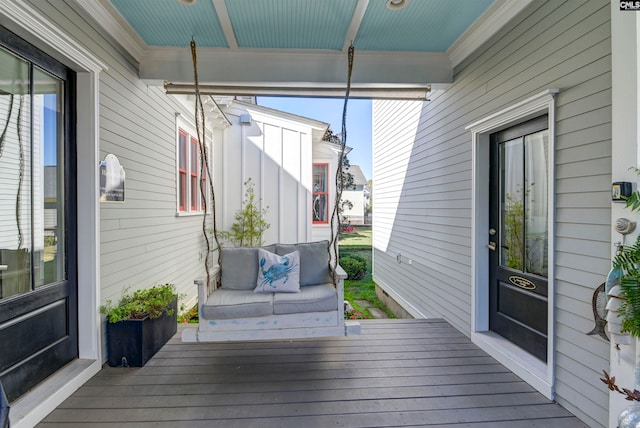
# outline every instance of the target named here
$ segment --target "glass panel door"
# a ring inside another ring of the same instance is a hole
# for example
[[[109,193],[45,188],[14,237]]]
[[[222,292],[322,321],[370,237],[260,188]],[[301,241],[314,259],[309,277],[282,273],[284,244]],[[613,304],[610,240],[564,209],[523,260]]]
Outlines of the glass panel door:
[[[34,127],[33,151],[34,155],[34,247],[35,263],[38,268],[35,277],[35,288],[66,279],[65,270],[65,247],[64,176],[64,167],[63,144],[64,140],[63,111],[64,89],[63,82],[34,66],[34,122],[41,126]]]
[[[0,379],[9,401],[13,402],[78,356],[76,221],[75,117],[73,88],[76,74],[62,64],[0,26]]]
[[[31,168],[30,131],[31,127],[30,102],[30,64],[22,59],[0,48],[0,61],[3,71],[3,78],[0,83],[0,300],[31,291],[32,287],[31,268],[31,251],[32,239],[31,228],[32,216],[30,192],[31,188]]]
[[[545,362],[547,357],[548,271],[548,194],[549,157],[548,116],[543,116],[491,135],[490,195],[489,254],[489,328]]]

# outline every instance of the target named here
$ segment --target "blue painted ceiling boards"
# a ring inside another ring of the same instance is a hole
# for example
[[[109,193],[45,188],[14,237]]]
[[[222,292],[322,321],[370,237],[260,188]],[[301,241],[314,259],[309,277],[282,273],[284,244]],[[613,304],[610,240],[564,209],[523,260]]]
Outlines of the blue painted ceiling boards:
[[[409,2],[406,7],[398,10],[387,9],[385,0],[371,0],[367,8],[366,13],[359,29],[354,45],[358,50],[389,51],[424,51],[445,52],[480,15],[492,4],[494,0],[414,0]]]
[[[190,5],[186,5],[175,0],[111,0],[112,4],[148,46],[188,46],[192,38],[195,38],[200,46],[213,47],[229,47],[223,32],[216,12],[210,0],[202,0]]]
[[[233,0],[225,2],[228,12],[239,47],[252,48],[303,49],[327,49],[338,50],[342,49],[344,41],[356,4],[356,0]]]
[[[148,46],[187,46],[193,36],[200,46],[226,48],[234,44],[226,36],[221,22],[230,22],[232,34],[239,48],[258,49],[287,49],[342,50],[345,45],[352,41],[358,50],[407,52],[412,51],[445,52],[495,0],[408,0],[407,6],[399,10],[391,10],[386,7],[386,0],[264,0],[197,0],[190,5],[176,0],[109,0],[115,8]],[[355,23],[355,38],[348,40],[351,23]],[[358,14],[358,5],[365,7],[363,16]],[[222,20],[218,13],[226,14]]]

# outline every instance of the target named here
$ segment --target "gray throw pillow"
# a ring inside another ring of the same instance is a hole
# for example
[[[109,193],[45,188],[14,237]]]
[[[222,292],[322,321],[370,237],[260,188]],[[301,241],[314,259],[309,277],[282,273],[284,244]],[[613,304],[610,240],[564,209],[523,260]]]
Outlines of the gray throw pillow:
[[[329,271],[328,262],[328,256],[329,240],[315,242],[294,244],[276,244],[276,253],[279,255],[284,255],[297,250],[300,254],[300,285],[304,286],[328,283],[332,281]]]
[[[232,290],[253,290],[256,286],[258,271],[258,248],[249,248],[242,247],[238,248],[222,248],[221,279],[221,288]]]

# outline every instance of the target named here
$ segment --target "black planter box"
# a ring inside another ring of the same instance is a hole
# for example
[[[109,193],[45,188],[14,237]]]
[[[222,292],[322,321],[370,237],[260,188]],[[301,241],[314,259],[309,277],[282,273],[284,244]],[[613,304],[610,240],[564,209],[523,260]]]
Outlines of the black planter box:
[[[156,319],[128,320],[115,323],[107,323],[108,364],[113,367],[123,366],[142,367],[177,331],[177,300],[174,300],[170,307],[173,311],[172,316],[164,315]]]

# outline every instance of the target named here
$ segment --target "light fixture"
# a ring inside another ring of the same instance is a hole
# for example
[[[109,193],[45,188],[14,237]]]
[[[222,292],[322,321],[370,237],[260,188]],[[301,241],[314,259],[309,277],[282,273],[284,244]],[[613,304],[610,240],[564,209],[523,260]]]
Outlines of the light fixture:
[[[195,4],[197,0],[175,0],[179,3],[181,3],[187,5],[191,5]]]
[[[312,86],[296,85],[233,85],[203,84],[199,87],[201,95],[262,96],[313,97],[332,98],[344,98],[346,89],[343,85],[316,85]],[[351,85],[349,98],[374,99],[413,100],[425,101],[431,89],[431,85],[394,86],[388,85],[380,87]],[[195,85],[187,83],[178,83],[164,82],[164,88],[167,94],[195,94]]]
[[[387,0],[386,5],[387,8],[391,10],[398,10],[403,8],[408,4],[409,0]]]

